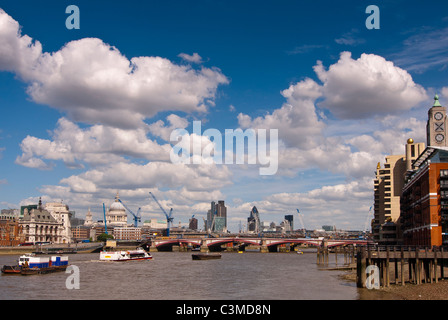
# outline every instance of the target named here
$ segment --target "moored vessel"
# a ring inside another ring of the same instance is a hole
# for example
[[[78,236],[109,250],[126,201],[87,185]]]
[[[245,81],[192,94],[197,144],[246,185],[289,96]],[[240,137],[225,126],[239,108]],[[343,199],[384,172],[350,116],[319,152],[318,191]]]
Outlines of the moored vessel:
[[[21,267],[17,265],[11,265],[13,266],[8,265],[4,265],[1,270],[2,272],[2,274],[20,274],[21,272]]]
[[[29,275],[36,274],[43,274],[66,270],[68,266],[68,256],[35,257],[37,256],[34,254],[26,254],[19,257],[17,265],[4,265],[1,270],[3,274]]]
[[[221,258],[221,254],[219,253],[196,253],[192,254],[192,259],[195,260],[206,260],[215,259],[219,259]]]

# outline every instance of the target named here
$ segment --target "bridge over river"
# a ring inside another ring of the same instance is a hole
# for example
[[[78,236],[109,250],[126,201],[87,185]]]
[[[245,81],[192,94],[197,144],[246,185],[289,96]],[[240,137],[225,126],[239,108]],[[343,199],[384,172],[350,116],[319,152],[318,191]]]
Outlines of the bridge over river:
[[[222,246],[226,245],[230,247],[238,247],[238,250],[244,251],[247,246],[254,246],[259,247],[261,252],[277,252],[279,246],[286,245],[294,246],[301,244],[305,244],[309,246],[320,247],[320,246],[333,247],[351,245],[366,245],[371,242],[367,240],[339,239],[305,238],[272,238],[232,237],[221,237],[217,238],[182,238],[156,239],[152,240],[150,251],[171,251],[174,246],[197,248],[199,247],[202,252],[213,251],[220,251]]]

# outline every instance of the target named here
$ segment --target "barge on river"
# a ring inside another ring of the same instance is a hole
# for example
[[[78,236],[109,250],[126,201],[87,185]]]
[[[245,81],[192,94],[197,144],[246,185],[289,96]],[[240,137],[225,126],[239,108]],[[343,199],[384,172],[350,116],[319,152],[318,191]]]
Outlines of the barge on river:
[[[206,260],[215,259],[219,259],[221,258],[221,254],[219,253],[210,253],[206,252],[208,253],[196,253],[192,254],[192,259],[195,260]]]
[[[4,265],[1,270],[3,275],[4,274],[27,275],[51,273],[61,271],[65,271],[68,266],[68,256],[35,257],[37,256],[34,254],[26,254],[19,257],[17,265]]]

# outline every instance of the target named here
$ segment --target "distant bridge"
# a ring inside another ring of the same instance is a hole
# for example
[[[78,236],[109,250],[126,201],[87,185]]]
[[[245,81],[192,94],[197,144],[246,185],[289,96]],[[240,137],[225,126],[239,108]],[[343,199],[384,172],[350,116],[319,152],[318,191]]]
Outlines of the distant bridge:
[[[317,247],[322,246],[324,240],[327,247],[333,247],[349,245],[366,245],[372,242],[367,240],[335,239],[309,238],[265,238],[237,237],[223,237],[221,238],[195,238],[161,239],[156,239],[152,240],[151,248],[161,251],[170,251],[173,246],[187,246],[200,247],[202,251],[217,251],[223,245],[231,243],[234,246],[239,246],[244,247],[249,245],[260,246],[261,250],[267,252],[277,252],[277,247],[286,244],[294,245],[297,244],[305,244]]]

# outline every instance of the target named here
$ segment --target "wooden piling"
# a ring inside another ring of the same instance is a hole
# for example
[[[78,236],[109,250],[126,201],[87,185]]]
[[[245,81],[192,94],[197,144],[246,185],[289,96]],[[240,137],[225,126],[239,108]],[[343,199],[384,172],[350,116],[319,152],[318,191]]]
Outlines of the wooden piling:
[[[434,279],[435,283],[438,283],[438,260],[437,258],[438,254],[438,250],[439,249],[435,248],[434,255]]]
[[[366,263],[367,263],[366,259],[366,255],[364,250],[359,250],[357,254],[357,287],[364,288],[366,285]]]
[[[402,247],[377,247],[373,250],[369,247],[365,247],[357,248],[356,254],[357,278],[357,285],[361,287],[365,287],[366,274],[365,274],[367,266],[372,265],[376,265],[381,287],[388,287],[392,284],[401,284],[403,287],[407,281],[417,285],[424,283],[437,283],[440,279],[444,279],[444,273],[445,261],[448,257],[448,253],[442,248],[430,248],[408,247],[400,246]],[[347,247],[348,259],[354,256],[354,249]]]
[[[389,259],[387,258],[383,260],[384,268],[384,287],[389,287],[390,285],[390,266]]]
[[[440,275],[443,280],[444,276],[444,249],[442,246],[440,251],[441,253],[440,257],[441,256],[440,262],[441,268]]]
[[[402,246],[400,249],[400,258],[401,274],[401,285],[403,286],[405,285],[404,270],[404,266],[405,262],[404,257],[404,249]]]

